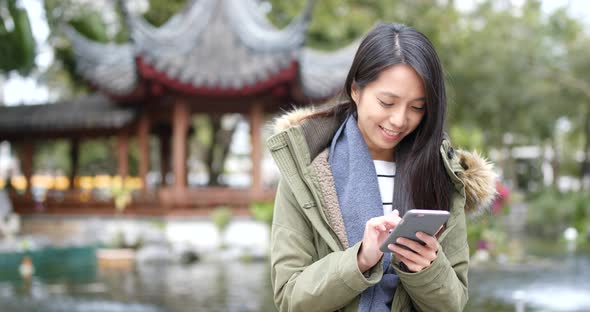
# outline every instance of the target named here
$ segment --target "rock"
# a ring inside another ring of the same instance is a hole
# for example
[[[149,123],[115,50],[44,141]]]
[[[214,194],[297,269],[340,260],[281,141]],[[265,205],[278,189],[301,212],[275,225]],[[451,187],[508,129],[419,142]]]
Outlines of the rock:
[[[187,265],[188,264],[193,264],[200,261],[200,255],[196,252],[191,250],[187,250],[180,253],[180,263],[183,264]]]

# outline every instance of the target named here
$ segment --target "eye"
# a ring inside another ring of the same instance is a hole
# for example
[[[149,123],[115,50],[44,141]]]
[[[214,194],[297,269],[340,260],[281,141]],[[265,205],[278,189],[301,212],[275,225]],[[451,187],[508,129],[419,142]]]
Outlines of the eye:
[[[378,100],[382,106],[387,107],[393,106],[395,104],[391,103],[386,103],[379,99]]]
[[[413,106],[412,108],[416,111],[417,111],[421,112],[425,110],[425,106],[417,107],[419,106]]]

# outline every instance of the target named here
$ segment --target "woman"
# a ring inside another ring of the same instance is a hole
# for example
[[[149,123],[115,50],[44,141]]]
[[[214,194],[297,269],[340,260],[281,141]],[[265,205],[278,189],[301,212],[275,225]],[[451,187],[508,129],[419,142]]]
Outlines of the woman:
[[[271,276],[276,305],[282,311],[462,311],[467,301],[467,277],[469,254],[466,233],[465,211],[491,203],[495,191],[495,177],[489,164],[477,155],[460,151],[456,153],[443,133],[446,109],[445,89],[442,68],[433,46],[425,36],[410,27],[397,24],[380,24],[370,31],[359,46],[345,83],[346,101],[321,111],[301,110],[289,113],[276,122],[277,133],[268,140],[268,145],[282,175],[277,192],[271,239]],[[397,242],[410,250],[389,244],[392,253],[382,253],[378,248],[406,211],[413,208],[447,210],[452,215],[436,237],[418,233],[425,246],[403,239]]]

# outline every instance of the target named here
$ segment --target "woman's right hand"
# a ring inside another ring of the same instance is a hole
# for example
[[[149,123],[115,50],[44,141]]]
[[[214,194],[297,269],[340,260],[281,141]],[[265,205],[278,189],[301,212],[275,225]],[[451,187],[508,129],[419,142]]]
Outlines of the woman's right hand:
[[[397,209],[384,216],[372,218],[366,223],[361,246],[357,255],[357,261],[359,269],[363,274],[378,263],[383,255],[379,248],[388,236],[391,229],[395,228],[401,219],[399,216],[399,212]]]

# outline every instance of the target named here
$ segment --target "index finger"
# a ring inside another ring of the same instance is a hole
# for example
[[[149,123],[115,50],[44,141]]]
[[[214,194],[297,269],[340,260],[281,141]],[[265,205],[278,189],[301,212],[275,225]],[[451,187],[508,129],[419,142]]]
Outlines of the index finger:
[[[379,217],[376,217],[372,219],[373,225],[379,225],[381,224],[385,226],[389,229],[393,228],[398,224],[400,219],[399,216],[393,215],[394,214],[390,215],[387,215]]]
[[[399,223],[401,220],[401,218],[396,211],[393,212],[388,214],[384,216],[383,216],[386,223],[392,228],[396,227]]]
[[[425,244],[426,245],[432,249],[437,250],[438,250],[438,243],[435,237],[427,234],[423,232],[417,232],[416,234],[417,238],[418,238],[424,242]]]

